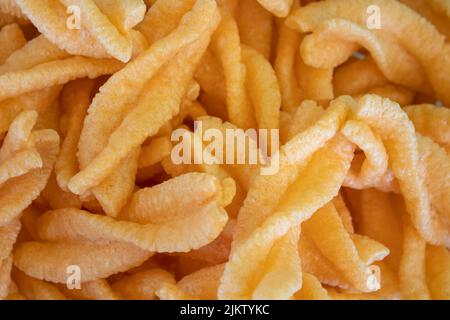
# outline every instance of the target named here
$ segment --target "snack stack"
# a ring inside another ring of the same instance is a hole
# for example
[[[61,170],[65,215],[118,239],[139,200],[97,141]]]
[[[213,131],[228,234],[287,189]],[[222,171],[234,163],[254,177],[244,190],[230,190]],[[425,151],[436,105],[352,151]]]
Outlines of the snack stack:
[[[0,0],[0,299],[294,299],[298,300],[357,299],[450,299],[450,108],[450,56],[450,0],[437,0]]]

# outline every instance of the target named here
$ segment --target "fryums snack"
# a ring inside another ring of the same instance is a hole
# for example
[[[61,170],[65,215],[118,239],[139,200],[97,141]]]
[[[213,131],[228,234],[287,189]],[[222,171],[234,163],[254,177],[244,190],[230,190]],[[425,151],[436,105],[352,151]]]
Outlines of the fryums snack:
[[[295,300],[450,299],[450,53],[450,6],[447,0],[107,0],[0,0],[0,300],[63,300],[68,299],[131,300],[290,299]]]

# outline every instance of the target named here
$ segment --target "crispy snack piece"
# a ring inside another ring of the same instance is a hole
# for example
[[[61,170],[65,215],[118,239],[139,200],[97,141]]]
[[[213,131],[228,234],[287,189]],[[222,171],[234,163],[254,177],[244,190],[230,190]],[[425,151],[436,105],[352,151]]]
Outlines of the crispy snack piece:
[[[185,218],[166,221],[159,223],[140,224],[135,222],[119,221],[109,217],[91,214],[87,212],[69,208],[48,212],[39,219],[38,233],[43,239],[54,240],[70,239],[75,240],[97,240],[120,241],[135,245],[145,250],[157,252],[186,252],[190,250],[199,248],[213,241],[220,234],[228,219],[227,212],[213,202],[204,206],[192,208],[193,213]],[[196,231],[191,230],[195,225]]]
[[[251,296],[253,291],[250,275],[265,261],[275,241],[285,235],[291,227],[304,220],[308,219],[313,212],[325,204],[320,202],[330,196],[330,201],[337,193],[334,184],[338,185],[342,175],[347,173],[353,153],[353,148],[341,139],[337,139],[327,147],[314,154],[314,149],[306,151],[301,155],[289,154],[294,151],[290,149],[322,125],[317,124],[318,127],[314,126],[295,137],[281,149],[280,168],[278,174],[271,176],[262,176],[254,180],[254,190],[250,189],[243,207],[240,211],[236,233],[233,243],[230,259],[226,266],[219,290],[219,297],[226,298],[234,298]],[[345,104],[336,102],[336,106],[320,120],[329,122],[331,126],[339,126],[341,116],[346,114]],[[323,181],[314,173],[319,167],[327,173],[327,181]],[[293,289],[292,296],[301,286],[301,279],[282,293],[286,294]],[[256,210],[261,210],[259,215],[249,218],[248,214]],[[272,182],[278,185],[277,194],[274,194],[275,189],[268,187]],[[321,190],[321,195],[313,196],[317,187]],[[243,264],[243,256],[251,256],[253,259],[245,259],[245,267]],[[311,155],[311,150],[313,155],[307,166],[305,162]],[[308,199],[317,199],[316,203],[309,203]],[[330,133],[337,128],[328,127]],[[264,197],[264,190],[271,193]],[[287,158],[291,160],[291,165],[287,165]],[[323,136],[326,143],[335,133],[328,139]],[[316,140],[319,145],[324,142]],[[333,114],[339,118],[333,118]],[[263,207],[257,209],[258,205]]]
[[[60,290],[68,297],[72,299],[87,300],[119,300],[120,296],[114,292],[108,283],[106,279],[100,279],[82,283],[80,289],[68,289],[66,285],[60,285]]]
[[[6,181],[0,188],[0,225],[5,226],[18,216],[24,209],[30,205],[33,200],[37,198],[46,185],[59,149],[59,136],[52,130],[40,130],[32,133],[31,138],[35,144],[43,162],[42,168],[32,170],[26,174]]]
[[[86,80],[78,80],[68,84],[64,89],[61,96],[61,101],[67,113],[67,121],[65,127],[67,127],[65,135],[58,158],[55,164],[55,171],[58,184],[64,191],[68,191],[67,185],[70,179],[78,172],[79,168],[78,160],[76,155],[77,151],[78,141],[80,135],[87,110],[91,100],[91,94],[94,84],[93,80]]]
[[[224,11],[222,14],[222,20],[214,36],[212,44],[213,49],[224,70],[228,116],[231,122],[237,126],[246,129],[251,127],[255,127],[255,121],[251,104],[248,97],[245,89],[246,69],[242,62],[242,56],[240,42],[239,32],[237,24],[230,12]]]
[[[102,46],[109,56],[113,57],[123,62],[127,62],[130,60],[132,53],[132,43],[123,35],[120,32],[110,20],[101,10],[96,4],[94,0],[59,0],[67,7],[73,5],[78,7],[80,11],[81,24],[86,30],[90,36],[91,36]],[[119,4],[110,4],[111,7],[117,7]]]
[[[160,40],[144,54],[126,66],[124,70],[114,75],[106,84],[94,99],[90,107],[80,139],[79,148],[79,159],[82,171],[71,180],[69,187],[74,193],[81,194],[102,182],[131,150],[141,144],[149,136],[156,134],[160,127],[172,117],[177,111],[180,100],[196,62],[194,58],[202,53],[218,17],[216,8],[214,3],[208,0],[198,2],[192,11],[179,27],[167,37]],[[152,78],[168,59],[173,58],[183,47],[189,45],[175,60],[161,70],[156,77]],[[179,81],[172,81],[168,87],[162,79],[172,79],[176,77]],[[125,86],[121,83],[133,80],[133,85]],[[165,108],[161,108],[161,96],[164,96]],[[202,32],[206,32],[199,41],[195,42]],[[157,108],[156,113],[151,112],[152,108]],[[180,69],[185,71],[180,78]],[[137,103],[136,107],[132,109],[132,103]],[[143,127],[138,130],[137,122]],[[145,87],[145,94],[139,95]],[[144,115],[152,118],[149,122]],[[159,118],[155,118],[154,114],[159,114]],[[115,150],[119,145],[122,150]],[[92,136],[97,137],[94,143]],[[133,134],[139,130],[139,135]],[[154,123],[150,127],[147,123]],[[111,99],[116,102],[111,103]],[[194,41],[192,45],[188,44]]]
[[[257,0],[258,2],[270,12],[274,14],[275,16],[280,17],[286,17],[289,13],[292,5],[295,0]]]
[[[26,40],[20,28],[17,24],[12,24],[1,28],[0,33],[0,64],[3,64],[8,57],[15,51],[22,47],[26,44]]]
[[[242,49],[242,60],[246,67],[246,88],[255,113],[256,122],[259,129],[277,129],[279,125],[279,114],[281,106],[281,95],[277,79],[274,71],[268,60],[266,60],[263,56],[253,49],[243,46]]]
[[[223,273],[224,269],[224,264],[219,264],[214,266],[203,268],[184,277],[176,284],[181,290],[189,295],[202,300],[217,300],[217,293],[220,282],[220,279]]]
[[[419,235],[407,216],[403,217],[403,234],[404,236],[402,250],[402,256],[399,269],[399,275],[400,287],[405,299],[426,300],[430,299],[430,296],[426,280],[426,241]]]
[[[427,282],[430,294],[432,299],[441,300],[446,300],[450,299],[450,256],[448,250],[444,247],[437,247],[428,245],[426,249],[426,272]]]
[[[405,200],[406,207],[413,223],[419,233],[427,242],[435,244],[449,245],[450,241],[450,237],[449,230],[440,217],[431,206],[430,199],[423,176],[420,173],[418,145],[413,125],[408,118],[407,114],[401,110],[399,105],[389,100],[376,96],[369,95],[362,98],[356,111],[356,115],[357,119],[364,121],[380,136],[383,141],[390,159],[390,164],[392,171],[398,182],[400,190]],[[386,117],[394,120],[388,123],[381,120]]]
[[[294,296],[294,300],[331,300],[326,290],[322,286],[319,280],[313,275],[303,271],[302,276],[302,288]]]
[[[266,59],[270,59],[272,44],[272,40],[274,25],[273,16],[260,5],[257,0],[241,0],[239,3],[239,9],[237,21],[238,22],[240,38],[242,43],[254,49],[264,56]]]
[[[334,91],[336,96],[347,95],[355,95],[367,93],[367,91],[375,87],[383,86],[389,82],[379,69],[371,57],[367,57],[366,59],[352,61],[345,64],[335,70],[333,78]]]
[[[127,207],[122,214],[120,218],[140,223],[160,223],[183,218],[192,213],[187,208],[203,206],[210,202],[215,201],[224,206],[230,203],[227,197],[227,182],[222,182],[213,175],[202,173],[188,173],[174,178],[153,187],[142,189],[134,193]],[[190,197],[185,197],[188,192]]]
[[[150,8],[147,12],[142,22],[137,27],[138,30],[142,32],[150,44],[152,44],[156,41],[164,37],[176,29],[182,18],[187,12],[191,10],[196,0],[157,0]]]
[[[32,277],[37,279],[59,283],[66,283],[68,276],[66,271],[69,266],[76,265],[80,267],[81,275],[81,282],[85,282],[105,278],[113,274],[125,271],[142,263],[150,257],[152,253],[122,242],[81,242],[25,242],[20,244],[15,251],[14,256],[14,263],[16,267]]]
[[[72,57],[66,59],[44,63],[27,70],[11,72],[0,75],[0,101],[26,93],[37,90],[43,89],[47,87],[61,84],[83,77],[95,78],[102,75],[114,73],[123,67],[122,63],[112,60],[99,60],[83,57]]]
[[[296,31],[288,27],[283,22],[279,28],[278,43],[277,42],[276,56],[274,66],[275,71],[279,80],[282,98],[282,110],[289,111],[294,111],[301,101],[300,91],[294,70],[295,62],[297,55],[297,49],[300,44],[300,37]],[[298,2],[294,1],[294,7],[296,7]]]
[[[55,285],[29,276],[16,268],[14,268],[12,274],[15,283],[20,291],[27,299],[32,300],[68,300],[65,296]]]
[[[334,206],[330,203],[317,211],[308,221],[303,224],[303,230],[316,245],[326,258],[330,260],[335,266],[344,276],[353,288],[363,292],[370,292],[378,290],[380,286],[379,280],[373,275],[369,266],[373,263],[372,259],[380,260],[389,254],[389,250],[383,247],[379,248],[368,243],[366,239],[353,235],[353,239],[346,231],[344,226]],[[357,249],[357,245],[361,246],[363,245],[374,251],[368,252],[365,250]],[[361,256],[359,252],[364,252],[367,256]]]
[[[0,74],[4,74],[10,72],[29,69],[38,65],[41,64],[57,60],[68,58],[69,54],[65,51],[59,48],[48,40],[42,35],[41,35],[27,42],[24,46],[12,53],[0,67]]]
[[[74,55],[82,55],[97,58],[109,58],[108,54],[101,44],[94,39],[85,28],[67,28],[67,18],[65,6],[58,0],[45,0],[37,2],[32,0],[17,0],[16,3],[29,20],[36,26],[43,35],[53,43],[57,44],[60,48]]]
[[[425,73],[418,60],[408,53],[398,42],[398,40],[389,35],[373,33],[355,23],[342,19],[334,19],[332,20],[327,20],[316,29],[314,29],[314,33],[307,37],[312,37],[317,33],[322,42],[328,44],[328,39],[335,41],[341,40],[347,42],[356,43],[368,50],[377,65],[386,77],[393,82],[417,90],[426,90],[426,78]],[[321,63],[315,62],[321,58],[315,55],[316,51],[326,50],[326,47],[322,48],[321,42],[318,42],[316,50],[305,51],[302,44],[302,57],[308,65],[315,67],[324,67]],[[326,52],[331,55],[335,53],[341,55],[340,50]],[[352,53],[347,48],[347,57]],[[344,59],[334,58],[340,62]],[[335,65],[330,66],[335,68]]]
[[[108,18],[114,25],[122,34],[127,34],[130,30],[141,22],[144,18],[146,12],[146,8],[145,4],[143,0],[139,0],[119,1],[113,3],[109,0],[94,0],[97,6]]]
[[[112,289],[125,299],[134,300],[157,300],[156,292],[166,283],[175,284],[175,280],[172,274],[171,274],[165,270],[157,268],[141,271],[131,275],[125,276],[111,285]]]
[[[11,276],[12,264],[13,260],[12,255],[8,255],[7,257],[0,260],[0,299],[4,299],[8,294],[11,281]]]
[[[404,109],[408,115],[409,119],[412,121],[417,132],[432,139],[443,147],[449,151],[450,149],[450,110],[446,108],[442,108],[431,105],[423,104],[425,105],[414,105],[405,107]]]

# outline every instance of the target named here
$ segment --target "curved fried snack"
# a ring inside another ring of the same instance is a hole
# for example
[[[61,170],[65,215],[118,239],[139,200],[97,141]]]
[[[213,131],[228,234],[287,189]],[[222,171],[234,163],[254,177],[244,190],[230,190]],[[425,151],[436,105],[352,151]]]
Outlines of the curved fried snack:
[[[411,54],[419,61],[426,72],[428,80],[440,99],[450,105],[448,85],[448,76],[450,68],[450,45],[445,43],[445,37],[437,31],[433,25],[413,10],[397,1],[385,0],[352,0],[344,2],[336,0],[326,0],[297,9],[287,20],[288,25],[303,32],[310,32],[317,28],[325,21],[338,18],[351,21],[362,26],[366,25],[366,11],[369,6],[377,5],[384,14],[382,30],[379,32],[384,36],[390,34]],[[402,21],[399,24],[393,21]]]
[[[261,5],[276,16],[279,17],[285,17],[289,14],[292,5],[295,0],[257,0]]]
[[[78,172],[79,168],[78,160],[76,155],[77,151],[78,141],[80,135],[87,110],[91,100],[91,94],[94,84],[93,80],[77,80],[67,85],[63,90],[61,98],[61,102],[67,111],[66,133],[61,145],[61,149],[55,164],[55,173],[58,184],[64,191],[68,191],[67,185],[70,179]]]
[[[46,185],[59,149],[59,136],[52,130],[40,130],[32,133],[31,138],[35,145],[42,159],[43,163],[42,168],[32,170],[26,174],[6,181],[0,188],[0,225],[3,226],[11,222],[16,217],[37,198]],[[22,190],[19,194],[14,190]]]
[[[345,95],[353,95],[362,94],[375,87],[383,86],[389,82],[379,69],[371,57],[365,58],[367,59],[351,61],[336,69],[333,78],[334,89],[336,96]]]
[[[68,28],[66,10],[65,6],[58,0],[43,0],[38,3],[32,0],[16,0],[17,4],[25,15],[51,42],[56,44],[62,49],[74,55],[82,55],[97,58],[109,58],[108,54],[101,44],[92,37],[86,29]]]
[[[444,43],[444,37],[435,29],[433,25],[414,11],[400,3],[396,1],[386,0],[351,0],[347,1],[331,0],[327,0],[313,3],[295,10],[287,20],[288,25],[303,32],[310,32],[316,29],[325,21],[332,19],[345,19],[365,27],[367,16],[366,11],[369,6],[374,5],[378,6],[383,14],[382,28],[381,33],[385,34],[390,33],[396,37],[401,44],[424,65],[435,57],[440,51]]]
[[[427,282],[430,294],[432,299],[441,300],[446,300],[450,299],[450,256],[448,250],[444,247],[437,247],[428,245],[426,249],[426,272]]]
[[[406,88],[397,85],[391,84],[381,86],[372,88],[365,93],[370,94],[375,94],[385,98],[387,98],[397,103],[402,106],[408,105],[413,102],[416,95],[416,92]]]
[[[49,281],[57,283],[66,283],[68,277],[67,268],[70,266],[75,265],[79,267],[81,272],[81,282],[85,282],[105,278],[113,274],[125,271],[142,263],[150,257],[152,253],[122,242],[25,242],[20,244],[16,249],[14,253],[14,263],[16,267],[31,277],[41,280]]]
[[[222,66],[224,73],[226,88],[226,95],[228,115],[230,122],[241,128],[247,129],[255,126],[255,120],[253,116],[253,110],[245,89],[246,71],[245,67],[242,63],[242,56],[241,52],[239,32],[237,24],[230,12],[224,11],[222,14],[222,20],[214,36],[212,43],[212,47]]]
[[[26,40],[20,28],[17,24],[12,24],[1,28],[0,33],[0,64],[3,64],[8,57],[15,51],[22,47],[26,44]]]
[[[426,252],[426,241],[417,233],[408,216],[403,216],[403,234],[404,236],[402,250],[402,255],[399,268],[399,278],[401,291],[405,299],[422,300],[426,300],[430,299],[429,291],[427,286],[426,277],[426,260],[425,256]]]
[[[361,190],[361,206],[360,210],[354,210],[355,217],[358,233],[365,235],[381,243],[387,247],[390,252],[384,261],[394,272],[398,272],[402,250],[403,235],[402,226],[402,222],[397,212],[395,195],[372,189]],[[389,225],[389,230],[385,227]]]
[[[81,19],[80,23],[90,36],[94,38],[104,49],[108,55],[117,59],[123,62],[127,62],[130,60],[132,53],[132,43],[124,36],[101,10],[96,4],[94,0],[60,0],[62,4],[63,4],[67,7],[72,5],[77,6],[82,14],[79,15]],[[116,4],[109,6],[116,7]]]
[[[53,284],[31,277],[14,267],[12,274],[12,276],[21,294],[23,294],[27,299],[32,300],[65,300],[67,299],[61,291]]]
[[[4,74],[10,72],[29,69],[38,65],[41,64],[57,60],[68,58],[69,54],[65,51],[59,48],[48,40],[42,35],[41,35],[27,42],[24,46],[12,53],[0,67],[0,74]]]
[[[356,115],[357,119],[364,121],[381,137],[385,146],[390,159],[390,164],[392,171],[398,182],[400,190],[405,199],[406,208],[414,225],[417,229],[420,235],[430,243],[437,244],[450,245],[450,235],[448,227],[443,223],[442,219],[436,213],[431,206],[430,197],[427,191],[424,178],[420,173],[419,156],[414,128],[406,113],[402,111],[399,105],[381,97],[368,95],[362,98],[356,111]],[[382,118],[389,118],[393,120],[389,123],[383,122]]]
[[[203,268],[184,277],[176,284],[181,290],[189,295],[202,300],[216,300],[218,288],[220,284],[220,280],[224,270],[224,264],[221,264],[210,267]]]
[[[114,25],[122,34],[127,34],[130,30],[141,22],[144,18],[146,11],[146,6],[143,0],[138,0],[120,1],[112,3],[108,0],[93,0],[97,6],[108,18]]]
[[[76,195],[70,192],[65,191],[59,187],[58,183],[57,183],[55,174],[52,172],[46,186],[41,193],[42,198],[47,201],[50,208],[55,209],[66,208],[70,207],[79,209],[82,205],[81,199]]]
[[[86,300],[117,300],[121,297],[114,292],[108,283],[106,279],[100,279],[82,283],[80,289],[70,289],[65,285],[60,285],[60,290],[68,297],[73,299]]]
[[[326,290],[322,286],[319,280],[313,275],[303,271],[302,276],[302,288],[292,297],[296,300],[329,300],[330,298]]]
[[[396,39],[389,35],[379,33],[377,34],[365,29],[357,24],[343,19],[333,19],[326,21],[315,29],[312,35],[307,37],[314,37],[316,33],[318,38],[322,40],[322,43],[328,43],[328,39],[335,41],[341,40],[347,42],[356,43],[368,50],[377,65],[386,77],[391,81],[398,84],[418,90],[424,90],[426,87],[426,78],[425,73],[418,60],[411,55],[400,45]],[[310,66],[317,67],[323,67],[320,63],[316,63],[315,59],[320,59],[316,55],[316,51],[327,50],[318,42],[316,50],[305,51],[302,43],[302,57]],[[340,51],[328,51],[332,56],[335,52],[340,55]],[[341,63],[343,59],[334,58]],[[347,56],[351,53],[348,49]]]
[[[157,0],[150,8],[147,12],[142,22],[137,27],[138,30],[143,33],[150,45],[156,41],[164,37],[177,28],[182,18],[187,12],[191,10],[196,0]]]
[[[448,150],[450,150],[450,110],[447,108],[442,108],[432,105],[428,105],[414,105],[405,107],[404,109],[411,121],[412,121],[417,132],[432,139],[437,143]]]
[[[279,31],[276,55],[274,66],[275,71],[279,80],[282,98],[282,109],[285,111],[293,111],[301,101],[300,91],[294,70],[295,62],[297,55],[297,49],[300,44],[300,37],[297,32],[287,27],[284,23],[279,27]]]
[[[307,221],[302,226],[305,234],[315,243],[317,247],[327,259],[329,259],[344,276],[353,288],[363,292],[370,292],[378,290],[380,286],[379,280],[372,273],[369,267],[373,262],[373,259],[380,260],[384,258],[389,252],[386,248],[372,247],[371,243],[366,246],[365,239],[360,237],[356,238],[347,233],[343,224],[334,206],[330,203],[319,210]],[[356,247],[363,245],[373,251],[371,253]],[[360,252],[364,252],[367,256],[360,255]]]
[[[2,261],[8,257],[12,251],[14,243],[15,243],[21,228],[21,224],[19,220],[14,220],[7,225],[0,228],[0,261]]]
[[[21,11],[20,7],[16,4],[15,0],[3,0],[0,4],[0,11],[3,13],[8,14],[14,16],[18,18],[24,18],[23,14]]]
[[[0,101],[32,91],[43,89],[49,86],[63,84],[72,80],[85,77],[94,78],[102,75],[114,73],[124,66],[115,60],[100,60],[83,57],[72,57],[66,59],[49,62],[38,65],[30,69],[10,72],[0,75]]]
[[[239,32],[242,43],[254,49],[264,56],[266,59],[270,59],[273,31],[274,33],[274,23],[272,15],[267,11],[255,0],[241,0],[239,3],[239,8],[237,20],[239,28]]]
[[[435,11],[440,13],[450,19],[450,5],[447,1],[443,0],[426,0],[426,1]]]
[[[125,276],[111,285],[112,289],[125,299],[134,300],[157,300],[156,292],[166,283],[175,284],[175,280],[172,274],[160,268],[153,268],[153,269],[142,271],[131,275]]]
[[[17,152],[9,158],[0,164],[0,185],[6,181],[15,177],[23,175],[34,169],[42,168],[43,163],[41,158],[37,150],[32,147]]]
[[[217,20],[217,12],[214,2],[208,1],[198,1],[189,17],[175,31],[155,44],[144,54],[126,66],[124,70],[114,75],[106,84],[94,99],[90,107],[80,139],[79,148],[79,159],[82,171],[71,180],[69,187],[74,193],[81,194],[102,182],[131,150],[140,144],[149,136],[155,135],[162,125],[177,113],[178,105],[193,71],[196,61],[202,53]],[[177,55],[175,60],[165,67],[152,79],[157,72],[168,59],[172,58],[184,47],[183,54]],[[175,79],[179,81],[172,81],[168,87],[163,79]],[[130,87],[121,85],[123,81],[133,83]],[[161,99],[164,95],[165,107],[161,107]],[[91,140],[92,135],[98,137],[95,142]],[[111,150],[120,145],[122,150]],[[125,144],[115,140],[128,141]],[[150,122],[144,116],[151,117]],[[132,108],[133,103],[137,103],[136,107]],[[181,78],[180,69],[184,71]],[[205,34],[198,39],[203,31]],[[133,134],[139,130],[139,135]],[[142,128],[138,129],[137,122]],[[111,103],[111,97],[115,102]],[[152,112],[152,106],[156,111]],[[133,135],[132,139],[127,135]],[[144,93],[140,92],[145,88]],[[156,119],[155,114],[159,115]]]
[[[277,129],[279,125],[279,114],[281,106],[281,96],[280,91],[275,73],[270,64],[263,56],[253,49],[243,46],[242,49],[242,60],[246,67],[246,88],[255,113],[256,122],[259,129]]]
[[[437,28],[440,33],[444,35],[449,39],[450,37],[450,19],[446,19],[446,17],[442,15],[440,11],[435,11],[433,7],[430,5],[430,1],[424,0],[426,1],[418,0],[400,0],[400,1],[414,10],[424,17],[429,21]]]
[[[385,174],[388,168],[388,157],[383,143],[379,137],[375,135],[368,125],[361,121],[353,120],[348,120],[341,131],[346,138],[358,146],[364,153],[366,158],[362,164],[359,172],[354,172],[356,171],[351,169],[344,185],[351,187],[355,187],[354,183],[360,188],[365,188],[377,185],[379,185]]]
[[[203,206],[192,208],[193,213],[185,218],[166,221],[159,223],[140,224],[135,222],[119,221],[109,217],[91,214],[87,212],[69,208],[48,212],[39,219],[38,233],[43,239],[54,240],[70,239],[75,240],[98,240],[119,241],[129,243],[148,251],[161,252],[186,252],[190,250],[199,248],[211,242],[220,234],[228,219],[227,212],[222,208],[213,202]]]
[[[214,176],[203,173],[188,173],[168,180],[151,188],[142,189],[133,194],[132,198],[121,216],[124,219],[140,223],[160,223],[184,218],[191,213],[187,208],[203,206],[210,202],[216,201],[222,206],[228,205],[227,192],[227,185]],[[185,197],[188,192],[189,198]]]
[[[283,159],[286,155],[280,157],[280,170],[278,174],[270,177],[260,176],[270,181],[261,181],[255,178],[255,187],[263,188],[269,192],[275,192],[270,188],[266,189],[271,180],[278,181],[280,195],[271,195],[268,199],[260,198],[259,203],[252,203],[255,199],[251,188],[245,203],[239,214],[238,225],[233,243],[230,259],[226,266],[219,290],[219,298],[242,298],[251,296],[254,289],[251,283],[251,276],[266,259],[275,241],[285,235],[291,227],[309,218],[313,213],[336,195],[349,168],[353,153],[353,148],[346,142],[339,138],[335,138],[330,144],[314,154],[307,165],[298,161],[294,168],[287,167],[283,170]],[[246,216],[246,210],[260,204],[264,201],[265,206],[260,214],[251,219]],[[282,293],[292,295],[299,290],[301,285],[299,280],[294,286],[286,288]],[[292,139],[281,152],[289,152],[287,146],[298,138],[305,135],[308,130]],[[321,172],[327,179],[320,178],[315,172]],[[304,167],[299,176],[295,172],[302,166]],[[280,178],[284,178],[283,184],[280,183]],[[275,204],[280,201],[278,206],[274,208]],[[279,197],[272,203],[274,197]],[[316,199],[312,203],[310,199]]]
[[[420,159],[420,163],[425,167],[425,182],[427,190],[429,194],[432,207],[438,214],[441,219],[448,225],[450,224],[450,157],[446,151],[430,139],[417,134],[416,136],[418,144],[418,151]]]
[[[295,66],[296,70],[297,80],[301,94],[301,98],[315,100],[319,103],[326,105],[334,98],[333,86],[332,82],[333,74],[333,69],[330,68],[326,69],[315,68],[305,64],[299,52],[297,52],[297,58]]]
[[[1,260],[0,261],[0,299],[3,299],[7,297],[9,290],[9,289],[11,282],[11,272],[13,264],[13,258],[11,254]]]

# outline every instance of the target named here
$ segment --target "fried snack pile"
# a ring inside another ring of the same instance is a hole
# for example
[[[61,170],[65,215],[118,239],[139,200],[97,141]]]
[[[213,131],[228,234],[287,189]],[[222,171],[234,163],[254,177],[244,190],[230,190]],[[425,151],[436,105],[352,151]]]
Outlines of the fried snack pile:
[[[450,1],[439,0],[197,0],[0,0],[0,299],[378,299],[450,299],[450,108],[450,59]],[[194,123],[218,133],[251,129],[279,132],[279,148],[271,148],[270,164],[277,160],[277,171],[263,175],[265,163],[220,163],[217,156],[226,150],[207,149]],[[183,156],[195,158],[193,163],[177,163],[173,158],[175,132],[194,141],[192,150],[183,150]],[[203,160],[194,157],[200,147]]]

